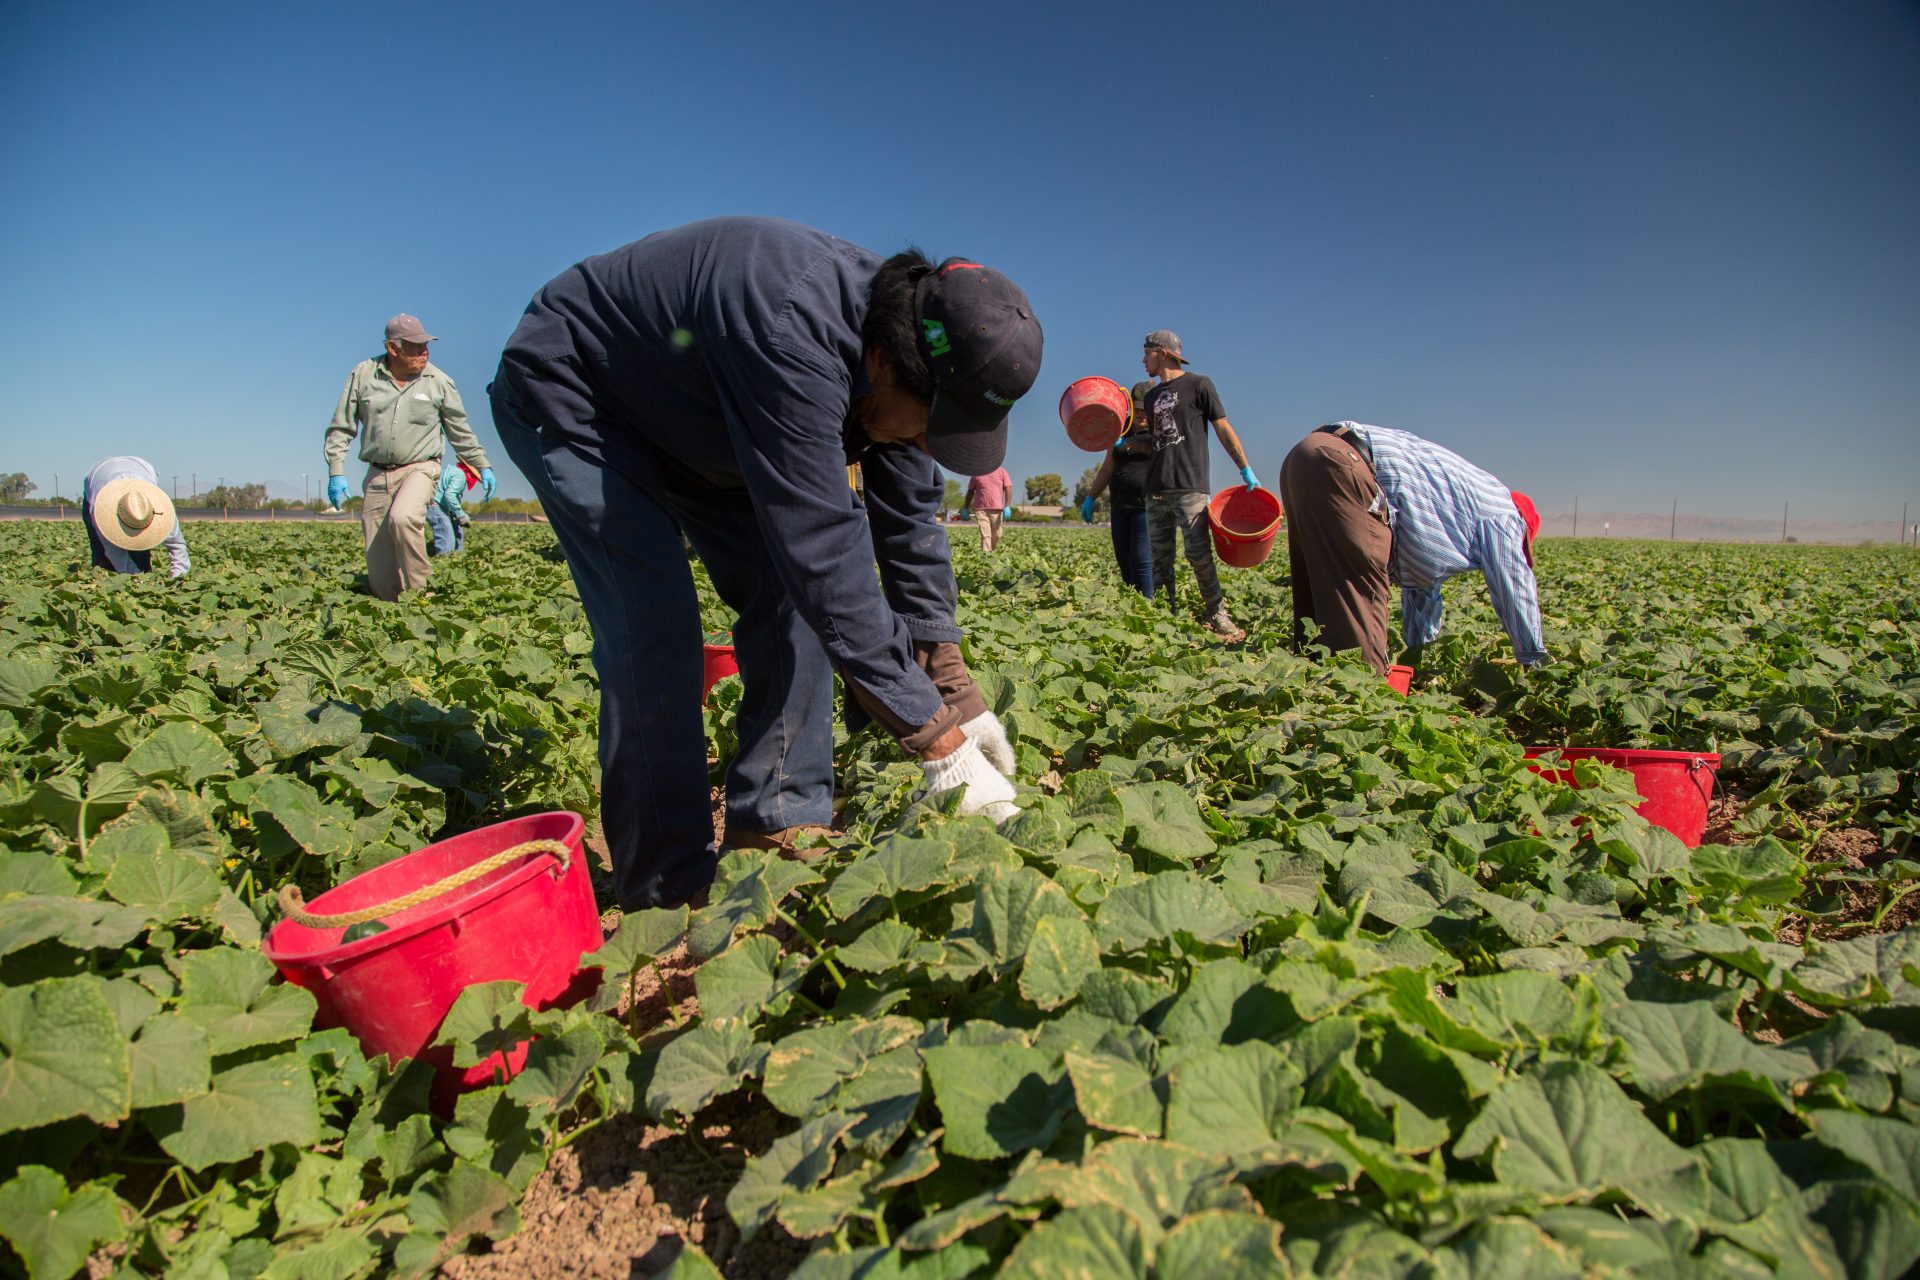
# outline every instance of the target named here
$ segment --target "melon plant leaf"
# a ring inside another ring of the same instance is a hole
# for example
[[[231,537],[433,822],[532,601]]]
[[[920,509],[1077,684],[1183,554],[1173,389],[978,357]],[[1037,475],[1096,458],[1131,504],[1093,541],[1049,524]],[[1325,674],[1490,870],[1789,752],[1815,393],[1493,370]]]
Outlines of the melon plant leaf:
[[[1148,1280],[1147,1250],[1140,1225],[1126,1213],[1107,1204],[1067,1210],[1030,1231],[1013,1250],[1000,1274],[1006,1280],[1081,1280],[1090,1276],[1104,1280]]]
[[[1279,1143],[1286,1115],[1300,1104],[1306,1072],[1274,1046],[1258,1040],[1201,1050],[1182,1059],[1171,1071],[1166,1131],[1168,1140],[1201,1152],[1232,1156],[1255,1151]]]
[[[722,1273],[695,1243],[685,1241],[671,1263],[659,1276],[659,1280],[723,1280]]]
[[[1169,782],[1150,782],[1124,787],[1117,792],[1133,845],[1143,851],[1179,861],[1190,862],[1214,851],[1217,843],[1201,818],[1193,796]]]
[[[143,778],[163,778],[191,788],[210,776],[232,776],[236,768],[234,758],[216,735],[201,725],[184,721],[172,721],[162,725],[135,746],[125,759],[127,767]]]
[[[440,1257],[456,1251],[475,1235],[496,1238],[509,1234],[518,1226],[512,1187],[494,1171],[466,1160],[456,1160],[448,1171],[423,1180],[409,1194],[407,1210],[416,1232],[432,1240]]]
[[[63,1280],[79,1271],[96,1246],[122,1239],[123,1231],[117,1199],[107,1188],[89,1184],[71,1192],[61,1174],[39,1165],[28,1165],[0,1187],[0,1237],[4,1237],[26,1265],[27,1274],[37,1280]]]
[[[1232,1276],[1252,1280],[1289,1280],[1294,1273],[1279,1250],[1280,1224],[1260,1213],[1208,1208],[1175,1223],[1160,1242],[1154,1256],[1154,1275],[1164,1277]]]
[[[454,1000],[436,1033],[434,1044],[454,1046],[453,1065],[463,1068],[473,1067],[497,1053],[506,1053],[533,1034],[531,1022],[532,1012],[523,1001],[524,984],[509,979],[467,985]]]
[[[1072,1087],[1044,1051],[1013,1044],[971,1046],[950,1044],[925,1050],[925,1067],[947,1130],[942,1147],[949,1153],[972,1159],[994,1159],[1045,1146],[1053,1140],[1072,1105]]]
[[[196,1171],[212,1165],[237,1161],[278,1142],[306,1148],[320,1139],[320,1126],[317,1099],[307,1063],[298,1053],[284,1053],[215,1072],[208,1092],[176,1106],[147,1113],[164,1149],[180,1163]]]
[[[1074,998],[1087,978],[1101,967],[1098,949],[1092,933],[1083,917],[1074,909],[1072,914],[1049,915],[1040,919],[1032,928],[1018,982],[1020,993],[1044,1011],[1054,1009]]]
[[[704,1021],[671,1041],[661,1051],[644,1099],[649,1112],[659,1116],[670,1112],[690,1116],[720,1094],[732,1090],[748,1073],[759,1071],[766,1052],[754,1044],[752,1029],[741,1020]]]
[[[1647,1191],[1691,1168],[1697,1170],[1697,1157],[1668,1141],[1605,1073],[1579,1061],[1559,1060],[1530,1070],[1498,1088],[1454,1144],[1454,1155],[1468,1158],[1489,1154],[1496,1176],[1552,1201],[1583,1200],[1612,1191],[1635,1195],[1650,1212],[1659,1213],[1665,1208]]]
[[[125,1119],[131,1103],[131,1077],[127,1043],[98,977],[57,978],[0,990],[0,1133],[35,1127],[80,1114],[102,1123]]]
[[[1124,1058],[1097,1052],[1068,1052],[1064,1059],[1079,1111],[1088,1124],[1117,1133],[1156,1138],[1162,1135],[1168,1088],[1165,1078],[1152,1076],[1145,1068]]]
[[[807,1123],[798,1131],[775,1140],[765,1153],[749,1160],[726,1198],[727,1211],[746,1239],[753,1236],[772,1218],[785,1196],[814,1187],[832,1170],[834,1147],[854,1122],[847,1116],[827,1115]]]
[[[159,1013],[145,1021],[129,1046],[131,1105],[135,1109],[171,1104],[207,1093],[211,1083],[211,1054],[205,1029],[175,1012]]]
[[[323,801],[311,785],[292,777],[276,774],[266,779],[253,793],[252,812],[256,821],[263,816],[278,824],[299,847],[316,857],[329,858],[348,853],[352,843],[352,821],[341,806]]]
[[[1920,1127],[1897,1119],[1833,1110],[1815,1111],[1810,1118],[1815,1139],[1872,1172],[1876,1177],[1911,1200],[1920,1203]]]
[[[145,909],[155,921],[168,921],[205,914],[220,900],[222,884],[206,864],[173,852],[162,828],[154,826],[134,829],[148,834],[146,841],[150,847],[141,851],[123,851],[114,862],[104,884],[105,893],[126,905]]]
[[[261,955],[231,946],[190,953],[180,964],[181,991],[178,1011],[207,1032],[211,1053],[218,1055],[257,1045],[278,1043],[298,1038],[311,1028],[317,1005],[311,992],[289,983],[273,983],[275,967]]]
[[[689,917],[688,908],[681,906],[669,909],[648,908],[624,914],[616,931],[599,948],[581,959],[582,968],[601,967],[613,973],[630,973],[645,963],[672,952],[685,938]]]
[[[998,965],[1012,965],[1027,957],[1037,924],[1048,916],[1064,916],[1079,922],[1083,915],[1059,884],[1031,867],[1022,866],[993,876],[980,887],[974,902],[973,935]]]
[[[695,975],[699,1005],[704,1017],[726,1019],[760,1014],[770,1003],[781,985],[779,966],[781,947],[776,940],[765,935],[756,935],[747,938],[700,966]]]
[[[1238,939],[1248,923],[1234,911],[1217,885],[1184,872],[1168,870],[1144,881],[1116,888],[1100,906],[1097,917],[1100,940],[1104,949],[1138,950],[1183,933],[1203,942],[1224,943]]]
[[[897,920],[882,920],[865,930],[851,942],[841,945],[837,950],[840,964],[856,971],[874,974],[884,973],[907,962],[922,939],[917,930]]]
[[[569,1029],[556,1036],[544,1036],[531,1042],[523,1069],[507,1085],[507,1096],[535,1111],[564,1109],[573,1102],[599,1062],[604,1048],[602,1038],[592,1026],[580,1025]]]

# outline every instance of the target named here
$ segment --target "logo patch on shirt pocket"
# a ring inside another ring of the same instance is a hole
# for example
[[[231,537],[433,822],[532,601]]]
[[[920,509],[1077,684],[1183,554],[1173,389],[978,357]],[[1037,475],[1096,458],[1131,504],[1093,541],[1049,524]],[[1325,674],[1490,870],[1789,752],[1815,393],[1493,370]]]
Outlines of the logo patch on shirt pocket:
[[[422,392],[415,392],[413,398],[420,401],[429,401],[431,398]]]

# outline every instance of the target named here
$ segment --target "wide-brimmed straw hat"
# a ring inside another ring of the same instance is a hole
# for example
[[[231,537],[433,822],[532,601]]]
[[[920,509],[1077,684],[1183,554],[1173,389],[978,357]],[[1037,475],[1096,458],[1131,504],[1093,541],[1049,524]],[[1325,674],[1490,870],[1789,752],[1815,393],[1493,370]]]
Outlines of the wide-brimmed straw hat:
[[[128,551],[150,550],[174,531],[177,518],[172,501],[161,487],[137,477],[125,476],[107,482],[93,498],[92,511],[94,526],[104,540]]]

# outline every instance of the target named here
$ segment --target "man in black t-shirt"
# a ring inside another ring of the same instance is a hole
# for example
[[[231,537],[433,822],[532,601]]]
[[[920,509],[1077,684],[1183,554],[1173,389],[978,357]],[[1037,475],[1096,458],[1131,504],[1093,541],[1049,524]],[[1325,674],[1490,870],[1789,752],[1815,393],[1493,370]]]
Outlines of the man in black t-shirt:
[[[1208,376],[1187,371],[1179,337],[1166,329],[1148,334],[1144,342],[1143,367],[1161,381],[1145,396],[1145,428],[1151,433],[1154,453],[1146,479],[1146,506],[1154,591],[1166,587],[1170,606],[1177,607],[1177,586],[1174,574],[1174,540],[1177,531],[1205,605],[1207,627],[1229,643],[1244,639],[1245,633],[1230,619],[1214,561],[1207,511],[1210,494],[1207,428],[1210,423],[1249,490],[1259,486],[1240,441],[1226,418],[1217,389]]]

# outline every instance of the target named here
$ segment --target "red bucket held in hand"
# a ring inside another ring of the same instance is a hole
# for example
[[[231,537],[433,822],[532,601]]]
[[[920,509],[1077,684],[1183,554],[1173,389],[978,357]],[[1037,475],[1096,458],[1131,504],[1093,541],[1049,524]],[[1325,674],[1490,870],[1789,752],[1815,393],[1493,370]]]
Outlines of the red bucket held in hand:
[[[1099,453],[1111,448],[1124,431],[1131,417],[1132,403],[1129,392],[1111,379],[1095,376],[1077,380],[1067,387],[1059,403],[1059,415],[1070,439],[1079,449]]]
[[[451,1046],[430,1047],[459,992],[473,984],[506,979],[525,984],[523,1001],[532,1008],[549,1008],[585,994],[589,979],[580,979],[580,958],[604,942],[581,842],[585,824],[579,814],[556,811],[509,820],[440,841],[347,880],[308,903],[282,896],[289,917],[271,928],[262,949],[287,980],[312,992],[318,1004],[317,1026],[348,1028],[369,1057],[422,1058],[435,1066],[434,1109],[450,1115],[456,1094],[517,1073],[526,1061],[526,1041],[467,1069],[453,1067]],[[343,942],[352,925],[339,917],[359,915],[380,921],[385,930]]]
[[[1282,506],[1277,496],[1262,488],[1248,489],[1243,486],[1235,486],[1213,495],[1208,508],[1209,523],[1216,556],[1232,567],[1254,567],[1264,562],[1270,554],[1282,517]]]
[[[1389,668],[1385,678],[1388,685],[1396,692],[1402,695],[1410,694],[1411,681],[1415,673],[1414,667],[1402,665],[1394,665]]]
[[[1577,759],[1590,759],[1630,772],[1643,801],[1635,811],[1649,822],[1669,830],[1689,848],[1698,847],[1704,834],[1720,756],[1714,753],[1615,749],[1526,747],[1524,752],[1529,761],[1555,752],[1566,765]],[[1528,767],[1537,773],[1571,786],[1577,786],[1572,768],[1553,769],[1531,762]]]

